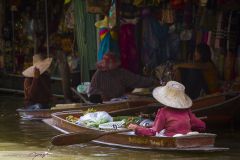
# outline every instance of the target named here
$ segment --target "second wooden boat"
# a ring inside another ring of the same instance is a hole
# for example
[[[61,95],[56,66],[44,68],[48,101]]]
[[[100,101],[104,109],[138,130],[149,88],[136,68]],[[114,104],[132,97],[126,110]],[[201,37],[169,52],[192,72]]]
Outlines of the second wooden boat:
[[[40,120],[46,118],[50,118],[52,113],[64,111],[77,110],[81,111],[85,111],[91,108],[98,111],[112,111],[122,109],[130,108],[138,106],[147,105],[152,103],[156,103],[156,101],[152,99],[146,98],[148,99],[141,98],[143,99],[137,99],[129,100],[118,102],[107,103],[101,104],[87,104],[89,105],[83,104],[58,104],[57,107],[54,107],[50,109],[41,109],[37,110],[21,109],[23,108],[17,109],[17,111],[22,119],[33,120]]]

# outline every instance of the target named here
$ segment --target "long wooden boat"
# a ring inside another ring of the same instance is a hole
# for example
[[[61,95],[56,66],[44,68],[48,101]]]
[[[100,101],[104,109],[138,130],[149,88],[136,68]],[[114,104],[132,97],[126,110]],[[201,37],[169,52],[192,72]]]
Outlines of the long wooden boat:
[[[228,93],[218,94],[207,96],[197,99],[196,98],[193,102],[192,111],[199,117],[207,117],[204,121],[206,122],[209,129],[222,128],[235,128],[239,126],[238,124],[240,121],[240,92],[230,92]],[[138,109],[132,108],[133,109],[122,110],[121,116],[122,115],[123,115],[136,112],[139,110]],[[150,113],[152,112],[156,112],[156,108],[154,108],[146,107],[146,109],[142,108],[142,112],[146,112]],[[119,116],[119,111],[118,114]]]
[[[113,134],[109,134],[92,141],[93,142],[99,144],[107,145],[115,147],[119,147],[135,149],[149,150],[172,151],[183,151],[202,152],[206,152],[225,151],[229,148],[224,148],[214,147],[215,139],[216,135],[208,133],[201,133],[194,135],[186,135],[178,137],[167,137],[145,136],[138,136],[131,132],[125,132],[123,133]],[[95,129],[84,127],[68,121],[65,119],[70,115],[76,117],[80,117],[81,113],[77,112],[67,113],[61,113],[60,112],[52,114],[52,119],[45,119],[44,122],[50,125],[56,129],[64,133],[77,132],[82,132],[89,131],[94,132],[98,130],[98,132],[106,132]]]
[[[203,116],[207,116],[206,122],[209,127],[211,126],[212,127],[213,126],[217,128],[222,127],[231,127],[235,128],[240,119],[240,92],[230,92],[228,93],[221,94],[217,95],[213,95],[208,97],[198,99],[193,102],[192,110],[196,115],[200,117]]]
[[[22,119],[31,120],[40,120],[46,118],[50,118],[52,113],[64,111],[74,110],[78,110],[85,111],[91,108],[92,108],[98,111],[111,111],[128,108],[134,107],[142,105],[147,105],[152,103],[156,103],[156,101],[154,99],[150,98],[144,98],[140,99],[132,99],[123,101],[107,103],[99,104],[80,104],[82,103],[74,104],[59,104],[54,107],[50,109],[43,109],[35,110],[23,109],[21,108],[16,110],[19,114]]]

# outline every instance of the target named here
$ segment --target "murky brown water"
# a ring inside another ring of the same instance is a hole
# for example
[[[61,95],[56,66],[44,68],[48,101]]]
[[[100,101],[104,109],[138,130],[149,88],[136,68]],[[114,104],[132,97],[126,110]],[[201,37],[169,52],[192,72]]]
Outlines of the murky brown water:
[[[40,121],[28,121],[20,120],[15,110],[22,105],[22,97],[18,97],[14,95],[9,96],[0,95],[0,160],[71,160],[109,160],[121,160],[125,159],[136,160],[165,160],[169,159],[174,160],[206,160],[210,159],[213,160],[228,159],[226,160],[235,159],[239,159],[240,155],[240,132],[218,131],[217,146],[232,148],[228,152],[214,153],[206,153],[202,154],[192,153],[186,153],[164,152],[131,150],[127,149],[113,148],[104,146],[100,146],[92,144],[86,144],[62,147],[55,147],[50,150],[51,145],[49,141],[53,136],[60,133]]]

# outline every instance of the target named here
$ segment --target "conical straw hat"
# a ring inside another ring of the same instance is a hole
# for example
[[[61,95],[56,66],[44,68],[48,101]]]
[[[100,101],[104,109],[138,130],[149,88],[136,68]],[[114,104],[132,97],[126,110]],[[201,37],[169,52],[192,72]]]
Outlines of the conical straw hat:
[[[185,93],[185,87],[181,83],[174,81],[169,81],[166,85],[162,87],[158,87],[153,90],[153,96],[156,100],[165,105],[172,108],[183,109],[190,108],[192,105],[192,101]]]
[[[34,69],[35,67],[39,69],[40,73],[40,75],[46,71],[50,66],[52,61],[52,58],[47,58],[43,60],[38,59],[36,63],[36,58],[35,61],[33,57],[33,66],[29,67],[21,73],[26,77],[34,77]]]

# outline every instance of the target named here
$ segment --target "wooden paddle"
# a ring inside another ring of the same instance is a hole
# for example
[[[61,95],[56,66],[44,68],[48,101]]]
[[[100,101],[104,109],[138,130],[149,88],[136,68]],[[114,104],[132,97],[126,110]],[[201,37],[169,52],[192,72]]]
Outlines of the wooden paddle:
[[[119,133],[124,132],[128,132],[133,130],[125,129],[124,130],[120,130],[108,132],[99,131],[95,130],[79,132],[66,134],[62,134],[55,136],[51,139],[51,143],[56,146],[72,145],[75,144],[86,143],[92,140],[97,139],[101,137],[106,135]]]
[[[75,89],[72,87],[71,86],[71,90],[85,102],[83,103],[90,104],[92,103],[90,102],[82,95]]]

